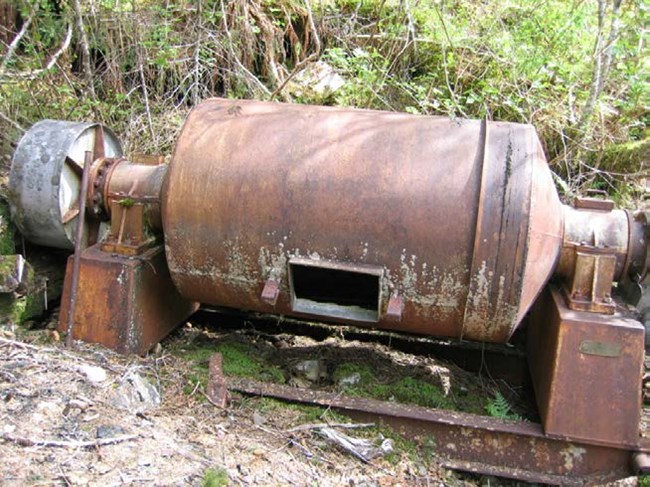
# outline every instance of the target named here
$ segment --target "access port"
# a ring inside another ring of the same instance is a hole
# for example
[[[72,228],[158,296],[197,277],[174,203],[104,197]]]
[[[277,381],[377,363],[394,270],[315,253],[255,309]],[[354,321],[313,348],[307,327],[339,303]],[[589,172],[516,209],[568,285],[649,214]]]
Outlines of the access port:
[[[367,322],[378,322],[380,313],[381,285],[382,269],[378,267],[360,266],[339,263],[298,258],[292,258],[289,263],[289,268],[292,304],[292,311],[313,315]]]

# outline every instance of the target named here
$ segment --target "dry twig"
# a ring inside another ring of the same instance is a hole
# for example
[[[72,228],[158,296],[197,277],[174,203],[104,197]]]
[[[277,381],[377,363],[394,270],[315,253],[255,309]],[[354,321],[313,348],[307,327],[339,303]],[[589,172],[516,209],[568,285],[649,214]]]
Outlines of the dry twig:
[[[49,440],[35,440],[30,438],[18,437],[7,433],[3,433],[2,438],[3,440],[27,447],[36,446],[52,447],[75,448],[84,448],[102,446],[114,444],[132,440],[138,438],[138,435],[133,434],[129,435],[122,435],[110,438],[105,438],[89,441],[71,441]]]

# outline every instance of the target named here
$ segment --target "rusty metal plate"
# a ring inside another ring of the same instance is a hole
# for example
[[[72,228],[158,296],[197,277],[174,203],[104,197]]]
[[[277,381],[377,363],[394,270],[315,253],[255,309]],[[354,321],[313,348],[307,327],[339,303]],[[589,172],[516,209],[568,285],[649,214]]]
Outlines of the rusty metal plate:
[[[245,379],[230,378],[227,383],[230,389],[242,393],[312,404],[335,409],[361,421],[380,421],[388,424],[401,434],[432,444],[436,461],[450,468],[523,480],[561,485],[579,485],[601,483],[631,475],[631,461],[634,450],[596,445],[578,441],[566,441],[545,436],[539,424],[509,421],[469,414],[362,398],[345,397],[340,394],[294,388],[282,385],[261,383]]]
[[[591,340],[584,340],[579,347],[580,352],[584,354],[615,358],[621,356],[622,345],[618,343],[606,342],[602,342]]]

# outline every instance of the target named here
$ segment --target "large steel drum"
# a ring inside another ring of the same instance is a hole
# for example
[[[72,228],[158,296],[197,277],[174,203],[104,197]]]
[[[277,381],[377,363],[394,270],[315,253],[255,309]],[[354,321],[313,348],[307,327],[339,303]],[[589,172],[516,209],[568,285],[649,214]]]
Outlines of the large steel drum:
[[[485,121],[472,121],[350,109],[215,99],[202,103],[191,112],[179,138],[162,193],[162,213],[166,253],[172,279],[183,296],[199,302],[251,310],[329,319],[432,335],[498,342],[507,341],[552,273],[557,262],[562,239],[563,211],[533,126]]]

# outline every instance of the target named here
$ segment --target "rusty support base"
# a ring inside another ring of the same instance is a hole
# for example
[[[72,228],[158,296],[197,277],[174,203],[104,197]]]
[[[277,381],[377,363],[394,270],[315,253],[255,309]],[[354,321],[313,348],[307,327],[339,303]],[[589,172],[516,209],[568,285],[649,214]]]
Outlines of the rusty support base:
[[[528,359],[540,415],[547,435],[631,448],[638,444],[641,403],[641,387],[644,362],[644,328],[642,324],[619,314],[611,315],[571,310],[560,292],[550,286],[538,300],[532,313],[527,337]]]
[[[171,281],[162,246],[156,246],[135,257],[123,256],[102,252],[96,244],[82,252],[79,278],[79,288],[84,291],[78,294],[73,335],[75,339],[102,344],[120,353],[145,353],[198,308],[197,304],[181,297]],[[64,330],[67,322],[70,294],[70,279],[72,262],[69,258],[63,293],[59,329]]]
[[[500,420],[495,418],[369,399],[348,397],[328,392],[300,389],[282,385],[261,383],[245,379],[229,379],[228,384],[230,389],[241,393],[312,404],[335,409],[351,417],[365,422],[378,421],[388,424],[400,433],[423,442],[429,440],[434,446],[435,460],[448,468],[533,482],[561,485],[589,485],[598,484],[632,475],[632,457],[634,452],[626,449],[552,438],[543,433],[541,425],[533,423]]]

